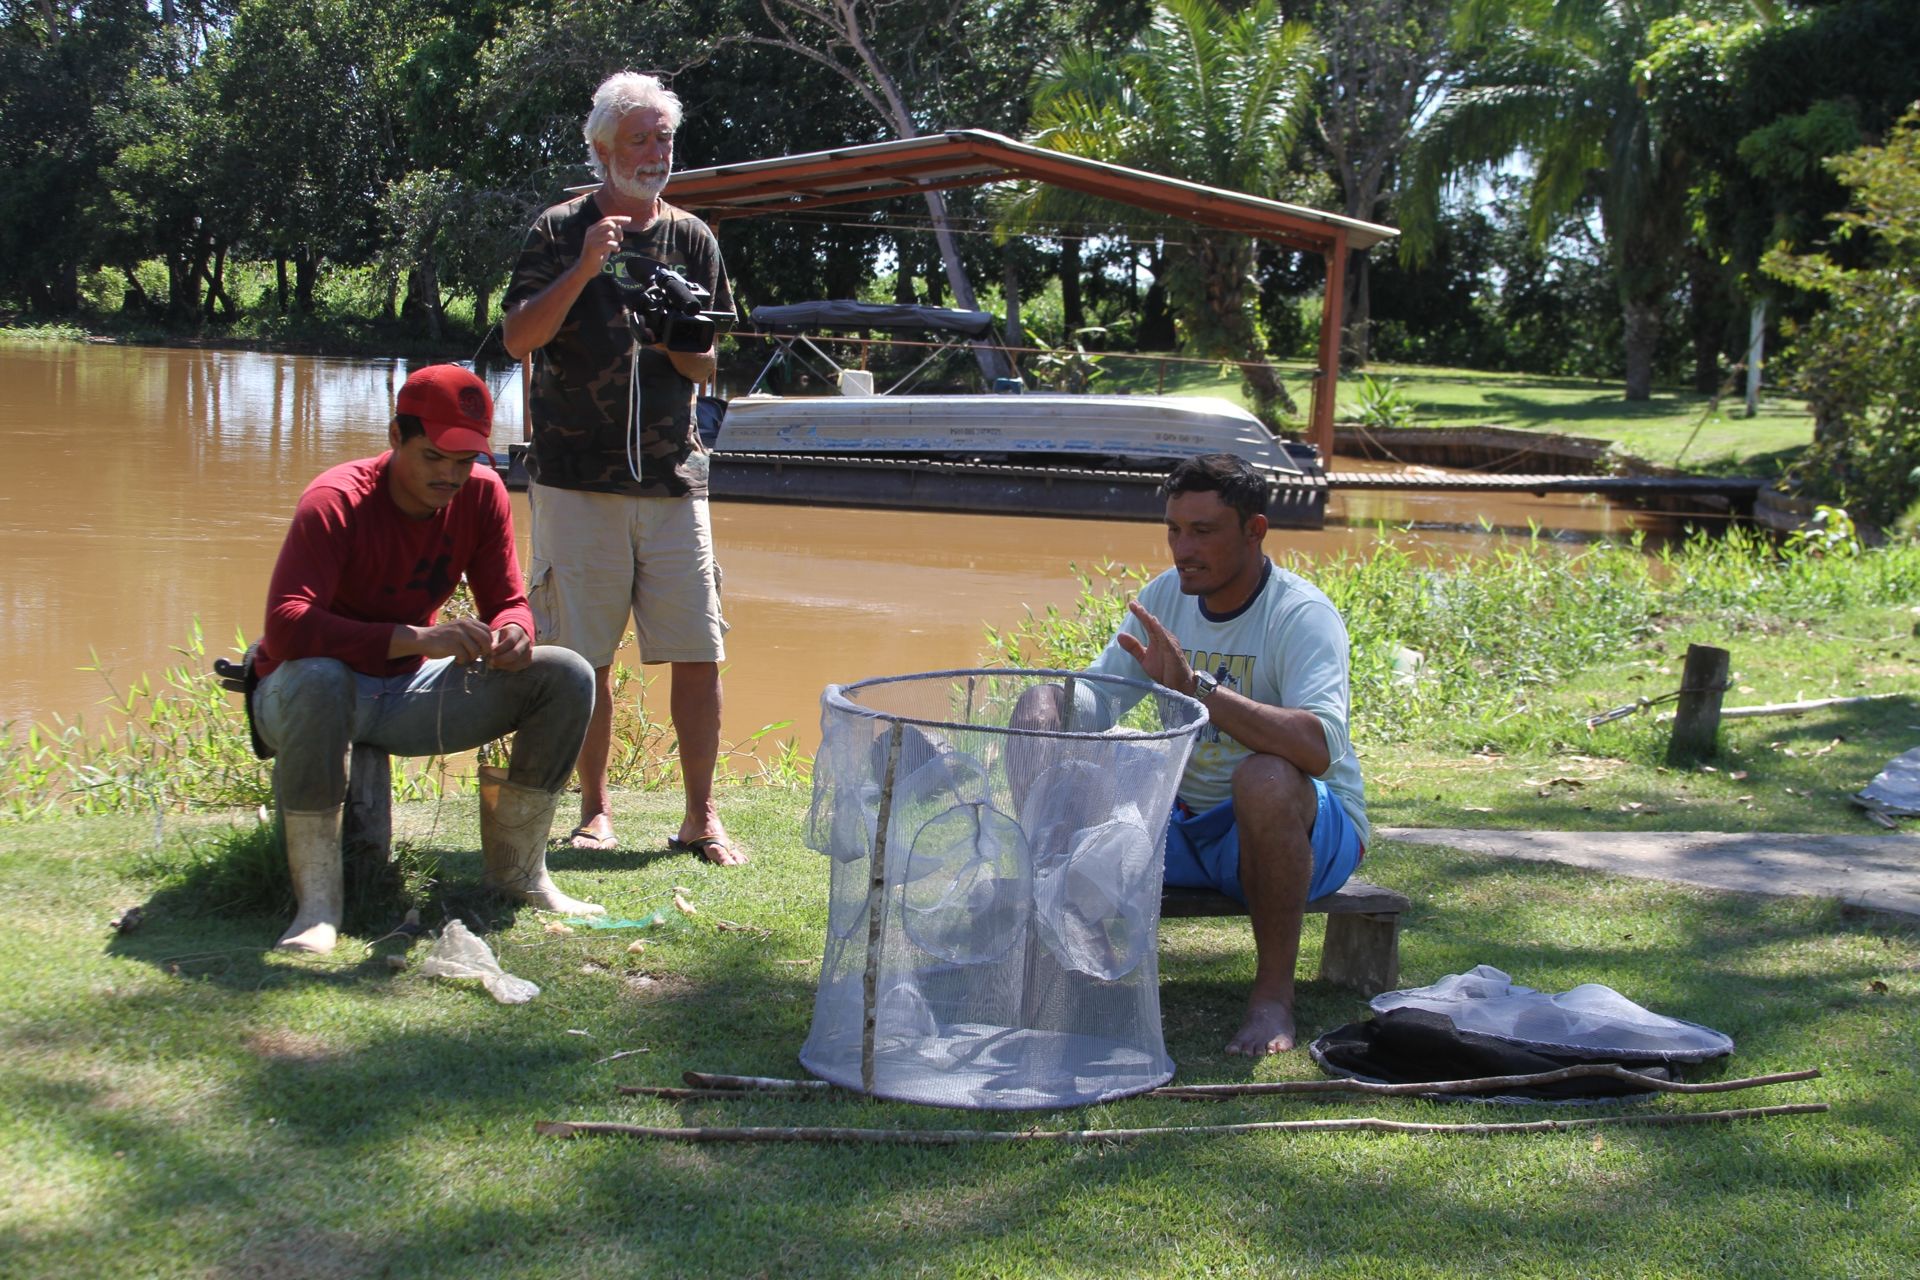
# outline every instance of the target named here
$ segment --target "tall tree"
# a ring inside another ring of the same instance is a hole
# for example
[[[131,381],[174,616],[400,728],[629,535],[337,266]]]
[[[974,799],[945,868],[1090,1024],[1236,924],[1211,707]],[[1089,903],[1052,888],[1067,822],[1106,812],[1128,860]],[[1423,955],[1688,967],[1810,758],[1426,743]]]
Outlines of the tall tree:
[[[100,247],[99,219],[91,215],[98,204],[102,175],[114,161],[114,145],[101,125],[125,98],[133,72],[153,51],[158,25],[141,0],[97,0],[87,5],[0,0],[0,173],[0,292],[47,313],[67,313],[78,305],[78,274]]]
[[[902,85],[921,80],[927,49],[945,35],[938,13],[921,8],[910,14],[888,0],[759,0],[771,33],[750,34],[746,39],[798,54],[840,78],[893,136],[902,140],[922,136],[924,129]],[[943,191],[927,191],[924,198],[957,306],[974,310],[978,304],[955,238]],[[945,16],[951,20],[956,4]]]
[[[234,181],[246,193],[253,217],[253,241],[284,269],[290,261],[295,269],[294,306],[311,311],[323,259],[353,259],[369,254],[377,227],[378,196],[385,181],[399,166],[392,126],[391,76],[381,50],[394,7],[371,9],[341,0],[243,0],[226,39],[214,52],[219,110],[230,123]]]
[[[958,0],[758,0],[768,29],[748,34],[744,39],[797,54],[841,79],[895,139],[912,139],[944,125],[978,123],[952,120],[943,84],[957,73],[976,74],[993,63],[976,55],[1005,45],[983,37],[1007,33],[1011,19],[1023,13],[1035,19],[1033,27],[1044,32],[1044,8],[1027,3],[978,5]],[[923,196],[955,306],[977,310],[978,302],[944,192],[930,189]],[[1003,357],[977,344],[983,375],[996,376],[1010,371]],[[1034,48],[1031,40],[1015,47]]]
[[[1039,146],[1262,196],[1290,195],[1291,154],[1308,115],[1312,79],[1322,63],[1309,27],[1284,20],[1276,3],[1259,0],[1231,14],[1214,0],[1158,0],[1148,26],[1117,59],[1089,44],[1072,46],[1047,66],[1035,84],[1031,142]],[[1254,285],[1254,245],[1249,238],[1192,225],[1183,227],[1168,248],[1168,292],[1186,349],[1240,362],[1256,411],[1271,425],[1294,408],[1268,360]],[[1003,225],[1014,230],[1087,215],[1094,207],[1055,188],[1029,185],[1003,206]]]
[[[1337,177],[1346,216],[1381,222],[1395,169],[1412,139],[1415,123],[1426,116],[1442,96],[1455,61],[1455,50],[1447,32],[1455,0],[1318,0],[1312,22],[1325,50],[1326,71],[1319,81],[1315,131]],[[1370,350],[1371,291],[1370,254],[1353,253],[1345,278],[1343,356],[1348,362],[1365,364]]]
[[[1648,107],[1643,63],[1656,22],[1686,12],[1734,10],[1740,6],[1671,0],[1469,0],[1456,27],[1457,49],[1466,60],[1462,81],[1450,90],[1416,140],[1408,198],[1401,207],[1405,251],[1417,258],[1429,243],[1442,193],[1469,189],[1515,161],[1531,166],[1526,203],[1535,238],[1544,240],[1563,218],[1591,209],[1597,213],[1616,281],[1623,321],[1625,398],[1649,399],[1665,304],[1689,230],[1687,201],[1694,173],[1690,157]]]

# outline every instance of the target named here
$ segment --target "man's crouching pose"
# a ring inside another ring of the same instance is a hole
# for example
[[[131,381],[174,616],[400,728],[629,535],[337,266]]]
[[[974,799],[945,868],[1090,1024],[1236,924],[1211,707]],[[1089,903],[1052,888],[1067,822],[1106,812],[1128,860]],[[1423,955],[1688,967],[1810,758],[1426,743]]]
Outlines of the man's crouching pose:
[[[1294,975],[1305,902],[1339,889],[1362,859],[1368,833],[1362,779],[1348,739],[1349,643],[1342,618],[1326,596],[1300,576],[1274,565],[1264,554],[1266,485],[1248,463],[1224,453],[1182,461],[1163,485],[1172,568],[1143,587],[1123,627],[1091,668],[1100,673],[1147,678],[1202,701],[1210,717],[1186,769],[1167,831],[1166,884],[1216,889],[1248,906],[1258,959],[1244,1023],[1225,1048],[1229,1053],[1257,1056],[1294,1048]],[[1025,693],[1013,723],[1036,729],[1062,724],[1062,689],[1044,684]],[[1110,723],[1125,711],[1078,682],[1076,723]],[[1024,767],[1014,782],[1018,796],[1034,772]]]
[[[535,629],[516,556],[508,494],[492,469],[473,470],[477,455],[488,450],[493,403],[483,381],[460,367],[440,364],[413,372],[398,393],[388,452],[326,470],[304,490],[272,576],[252,702],[255,731],[276,758],[274,778],[299,910],[278,947],[321,954],[334,948],[344,906],[341,830],[349,751],[357,743],[406,757],[471,749],[511,732],[514,740],[505,783],[482,788],[482,842],[486,884],[539,909],[578,914],[603,910],[562,893],[548,875],[544,856],[557,797],[572,769],[593,705],[593,671],[571,650],[533,644]],[[479,617],[434,621],[463,575],[470,586]]]

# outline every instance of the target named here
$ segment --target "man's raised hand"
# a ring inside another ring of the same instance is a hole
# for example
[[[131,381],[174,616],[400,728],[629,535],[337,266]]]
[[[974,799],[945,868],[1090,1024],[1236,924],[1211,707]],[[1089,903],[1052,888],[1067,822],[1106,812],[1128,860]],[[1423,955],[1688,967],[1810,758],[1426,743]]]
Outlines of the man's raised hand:
[[[597,273],[608,259],[621,248],[626,228],[632,219],[622,215],[610,215],[593,224],[585,233],[579,260],[580,267],[589,272]]]
[[[1190,694],[1194,687],[1194,678],[1184,650],[1175,636],[1136,600],[1128,603],[1129,611],[1139,620],[1147,634],[1146,644],[1123,630],[1117,637],[1120,646],[1138,661],[1149,678],[1180,693]]]

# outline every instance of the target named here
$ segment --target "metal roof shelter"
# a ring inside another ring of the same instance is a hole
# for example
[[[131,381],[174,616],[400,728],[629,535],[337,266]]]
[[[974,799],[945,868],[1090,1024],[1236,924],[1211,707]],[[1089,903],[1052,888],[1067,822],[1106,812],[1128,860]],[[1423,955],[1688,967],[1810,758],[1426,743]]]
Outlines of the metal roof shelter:
[[[709,220],[796,212],[827,205],[868,201],[1006,181],[1033,180],[1321,255],[1326,262],[1326,282],[1308,438],[1325,459],[1332,457],[1332,430],[1347,252],[1365,249],[1399,234],[1395,229],[1335,214],[1038,148],[984,130],[953,130],[915,138],[680,172],[672,177],[665,195],[676,204],[701,211]]]

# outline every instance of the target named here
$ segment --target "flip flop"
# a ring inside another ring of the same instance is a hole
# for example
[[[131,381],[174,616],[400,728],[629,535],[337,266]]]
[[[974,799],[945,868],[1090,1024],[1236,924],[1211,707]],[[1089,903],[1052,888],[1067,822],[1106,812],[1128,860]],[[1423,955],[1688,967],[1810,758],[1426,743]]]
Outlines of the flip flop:
[[[574,848],[593,851],[612,851],[618,849],[618,839],[616,834],[610,833],[602,835],[593,831],[590,825],[584,824],[574,828],[569,835],[570,844]]]
[[[717,851],[723,854],[736,852],[736,848],[727,837],[716,835],[705,835],[686,840],[675,837],[668,838],[668,848],[673,852],[697,854],[715,865],[740,865],[724,862],[721,857],[715,856]]]

